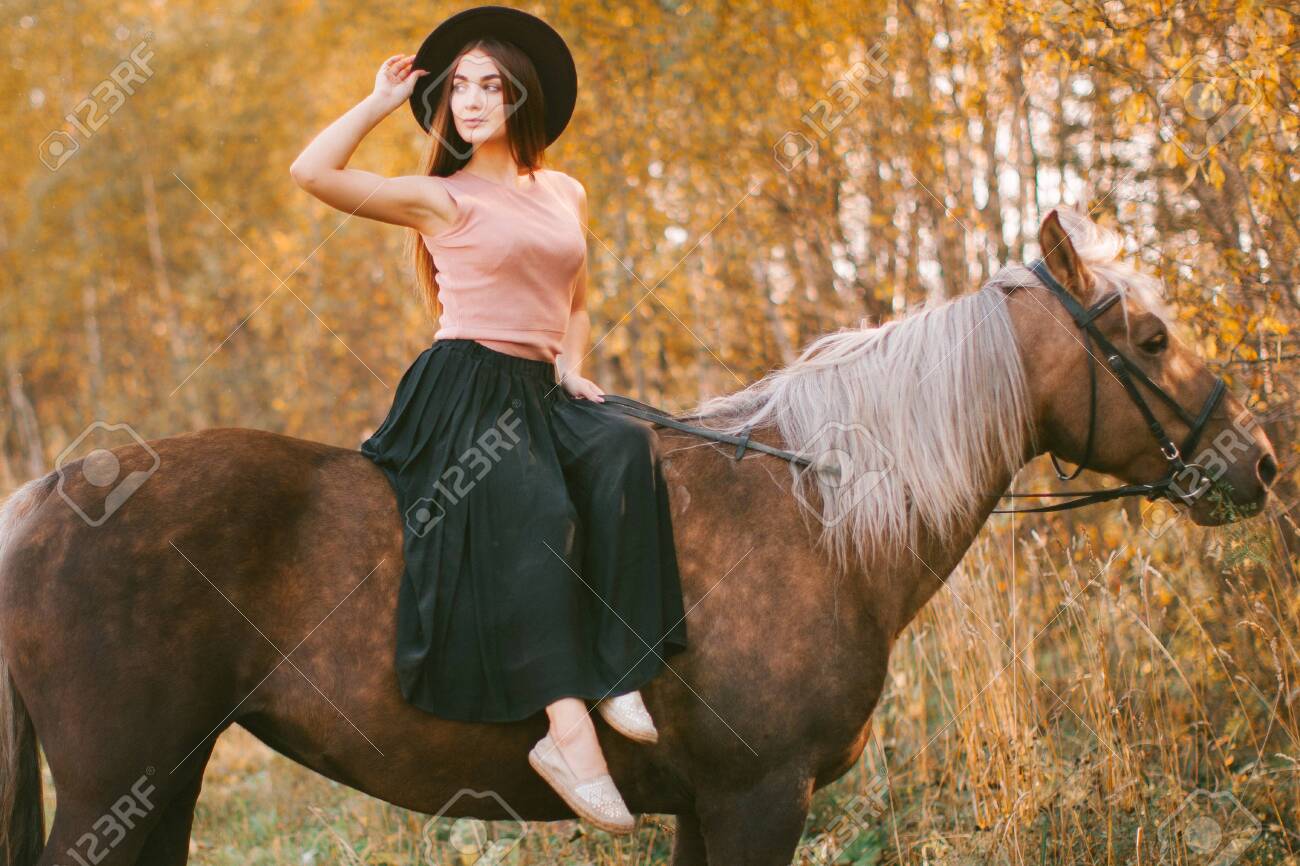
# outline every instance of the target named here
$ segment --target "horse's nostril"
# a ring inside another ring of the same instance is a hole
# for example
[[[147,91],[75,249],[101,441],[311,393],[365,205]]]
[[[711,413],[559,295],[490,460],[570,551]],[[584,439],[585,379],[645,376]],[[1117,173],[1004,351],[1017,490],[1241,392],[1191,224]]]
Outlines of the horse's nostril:
[[[1278,469],[1276,461],[1272,455],[1266,454],[1260,458],[1257,467],[1257,474],[1264,487],[1271,487],[1277,475]]]

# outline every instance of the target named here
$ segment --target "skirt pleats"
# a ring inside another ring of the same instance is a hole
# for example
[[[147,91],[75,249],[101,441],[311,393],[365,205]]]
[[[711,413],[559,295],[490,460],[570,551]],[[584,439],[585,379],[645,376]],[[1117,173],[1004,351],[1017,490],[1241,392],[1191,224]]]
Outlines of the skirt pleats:
[[[400,689],[410,704],[445,718],[474,721],[511,721],[527,718],[562,696],[595,700],[636,690],[662,671],[667,657],[686,648],[685,614],[672,532],[670,505],[656,437],[650,425],[609,405],[572,397],[556,384],[553,365],[496,351],[471,339],[437,340],[414,360],[399,381],[389,414],[359,449],[385,472],[396,494],[405,562],[397,603],[396,665]]]

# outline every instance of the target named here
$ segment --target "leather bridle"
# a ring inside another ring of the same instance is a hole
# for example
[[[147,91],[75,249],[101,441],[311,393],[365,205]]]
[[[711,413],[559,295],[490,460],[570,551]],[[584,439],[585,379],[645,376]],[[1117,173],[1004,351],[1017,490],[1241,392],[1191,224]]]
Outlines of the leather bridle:
[[[1020,509],[993,509],[993,513],[1028,513],[1061,511],[1130,496],[1143,496],[1152,500],[1162,495],[1191,505],[1215,484],[1200,464],[1184,462],[1183,456],[1192,454],[1210,417],[1226,392],[1226,384],[1219,376],[1197,415],[1193,416],[1121,352],[1101,332],[1094,321],[1122,299],[1120,292],[1113,292],[1089,308],[1084,308],[1052,275],[1041,259],[1027,266],[1066,308],[1083,334],[1083,342],[1089,356],[1089,419],[1082,458],[1072,473],[1066,474],[1054,454],[1049,454],[1058,478],[1066,482],[1077,478],[1093,457],[1097,415],[1097,358],[1093,346],[1101,350],[1105,362],[1143,416],[1169,467],[1167,475],[1156,481],[1091,491],[1043,493],[1003,493],[1003,498],[1066,498],[1066,502]],[[699,416],[672,416],[662,410],[621,395],[606,393],[603,398],[630,415],[711,440],[736,446],[734,460],[741,460],[748,449],[763,452],[800,465],[812,465],[806,456],[750,440],[750,428],[745,428],[738,437],[683,422]],[[1154,414],[1138,384],[1163,401],[1190,430],[1181,445],[1176,445]],[[1186,492],[1177,482],[1180,476],[1189,475],[1195,484]]]
[[[1015,498],[1071,498],[1067,502],[1022,509],[994,509],[994,513],[1021,513],[1060,511],[1124,497],[1140,495],[1152,500],[1162,495],[1191,505],[1215,484],[1201,464],[1185,462],[1184,455],[1192,455],[1212,413],[1226,392],[1226,383],[1219,376],[1195,418],[1106,338],[1096,324],[1096,319],[1121,300],[1120,292],[1113,292],[1086,309],[1052,275],[1042,259],[1030,263],[1029,268],[1065,307],[1082,333],[1084,345],[1089,357],[1089,418],[1083,456],[1072,473],[1065,474],[1054,453],[1049,456],[1059,479],[1065,481],[1075,479],[1091,460],[1097,420],[1097,357],[1092,346],[1099,348],[1107,365],[1141,413],[1169,467],[1168,474],[1155,482],[1128,485],[1096,491],[1064,493],[1033,493],[1003,494]],[[1162,400],[1190,430],[1181,445],[1176,445],[1156,417],[1138,384]],[[1190,490],[1184,490],[1176,481],[1185,474],[1195,482]]]

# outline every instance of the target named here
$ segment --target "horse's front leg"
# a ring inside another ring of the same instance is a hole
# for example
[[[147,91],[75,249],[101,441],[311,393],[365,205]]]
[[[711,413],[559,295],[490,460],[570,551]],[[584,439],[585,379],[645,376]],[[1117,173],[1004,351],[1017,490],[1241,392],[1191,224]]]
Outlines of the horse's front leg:
[[[705,842],[698,817],[692,813],[678,814],[676,820],[676,830],[670,863],[670,866],[708,866]]]
[[[707,851],[707,863],[734,866],[789,866],[798,846],[810,807],[813,782],[804,770],[775,770],[757,782],[744,785],[710,787],[697,791],[696,808]]]

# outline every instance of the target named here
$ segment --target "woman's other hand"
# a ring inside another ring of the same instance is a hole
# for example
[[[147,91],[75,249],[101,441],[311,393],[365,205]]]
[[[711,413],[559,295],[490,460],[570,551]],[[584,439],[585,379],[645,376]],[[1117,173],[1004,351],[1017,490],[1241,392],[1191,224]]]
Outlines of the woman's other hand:
[[[602,396],[605,392],[590,379],[571,373],[566,373],[562,375],[561,384],[565,391],[572,396],[583,399],[588,399],[598,402],[605,402]]]

